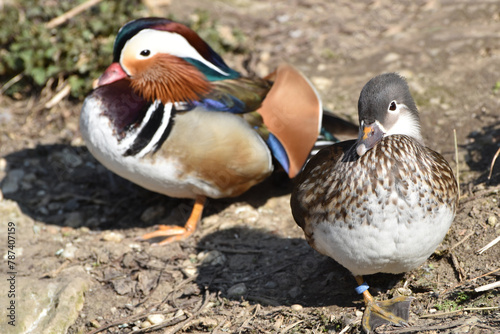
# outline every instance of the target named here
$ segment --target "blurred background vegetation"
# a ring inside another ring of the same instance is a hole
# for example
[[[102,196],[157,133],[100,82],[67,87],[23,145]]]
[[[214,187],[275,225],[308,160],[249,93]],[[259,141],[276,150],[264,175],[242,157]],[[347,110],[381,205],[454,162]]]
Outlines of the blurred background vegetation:
[[[151,15],[146,7],[140,0],[104,0],[54,27],[48,23],[81,4],[90,0],[79,0],[55,1],[41,0],[0,1],[0,93],[19,99],[39,93],[44,88],[55,90],[64,85],[68,86],[70,97],[81,100],[92,88],[92,81],[97,78],[111,62],[114,39],[120,27],[128,21]],[[210,18],[208,14],[203,12],[197,12],[190,16],[189,22],[183,22],[195,30],[219,53],[232,52],[245,52],[244,37],[240,31],[221,26]],[[168,18],[175,20],[175,16],[171,14]]]

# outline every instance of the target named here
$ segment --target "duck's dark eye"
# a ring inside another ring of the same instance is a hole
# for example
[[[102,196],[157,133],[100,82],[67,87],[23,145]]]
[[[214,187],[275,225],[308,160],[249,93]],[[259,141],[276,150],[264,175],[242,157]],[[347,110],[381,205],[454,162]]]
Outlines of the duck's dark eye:
[[[151,53],[151,51],[147,49],[143,50],[140,52],[140,54],[141,56],[146,57],[150,55]]]
[[[396,103],[397,102],[393,101],[390,103],[389,110],[391,111],[395,111],[397,108]]]

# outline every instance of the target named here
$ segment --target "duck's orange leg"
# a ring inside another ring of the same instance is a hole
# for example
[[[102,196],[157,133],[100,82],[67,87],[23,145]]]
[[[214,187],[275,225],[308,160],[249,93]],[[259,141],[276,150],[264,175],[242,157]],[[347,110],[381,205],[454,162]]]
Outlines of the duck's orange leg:
[[[145,234],[138,239],[145,240],[153,238],[162,237],[168,237],[157,243],[152,244],[154,245],[162,245],[176,241],[182,240],[190,236],[196,230],[198,222],[201,220],[204,204],[206,200],[206,196],[197,196],[190,216],[184,226],[159,225],[157,230],[153,232]]]

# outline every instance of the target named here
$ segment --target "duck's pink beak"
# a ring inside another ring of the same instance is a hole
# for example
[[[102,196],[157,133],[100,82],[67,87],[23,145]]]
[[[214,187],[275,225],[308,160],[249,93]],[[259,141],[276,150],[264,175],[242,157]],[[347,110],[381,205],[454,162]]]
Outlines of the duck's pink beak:
[[[125,78],[129,76],[124,72],[124,71],[118,62],[116,62],[111,64],[99,78],[96,84],[95,83],[95,88],[112,83]]]

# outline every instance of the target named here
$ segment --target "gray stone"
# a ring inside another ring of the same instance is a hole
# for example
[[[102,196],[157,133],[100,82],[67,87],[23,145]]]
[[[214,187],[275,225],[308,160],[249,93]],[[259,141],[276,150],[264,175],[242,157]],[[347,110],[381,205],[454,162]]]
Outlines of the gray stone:
[[[65,226],[76,228],[81,226],[83,223],[83,216],[81,212],[71,212],[67,214],[66,213],[66,217],[64,223]]]
[[[228,296],[232,298],[237,298],[247,293],[247,288],[245,284],[243,283],[239,283],[229,288],[227,292]]]
[[[219,251],[215,250],[210,250],[212,251],[205,251],[201,252],[197,255],[197,259],[201,261],[204,264],[215,266],[216,265],[224,265],[226,261],[226,258],[224,254]]]
[[[2,183],[2,191],[4,194],[8,194],[17,192],[19,189],[21,180],[22,180],[25,174],[23,170],[19,169],[13,169],[7,173],[7,175],[4,179]]]
[[[65,166],[65,167],[74,168],[80,166],[83,162],[82,158],[74,152],[71,150],[67,148],[66,148],[62,150],[63,151],[53,153],[50,157],[52,161],[57,162]]]
[[[24,333],[66,333],[68,329],[76,320],[79,312],[82,308],[84,303],[84,293],[87,291],[90,284],[90,278],[81,267],[73,267],[66,270],[62,271],[58,277],[53,279],[39,279],[28,277],[16,277],[15,316],[15,326],[12,326],[2,320],[0,323],[0,333],[9,333],[13,334]],[[0,310],[0,319],[8,319],[7,308],[3,307]],[[2,291],[6,291],[4,286]]]

